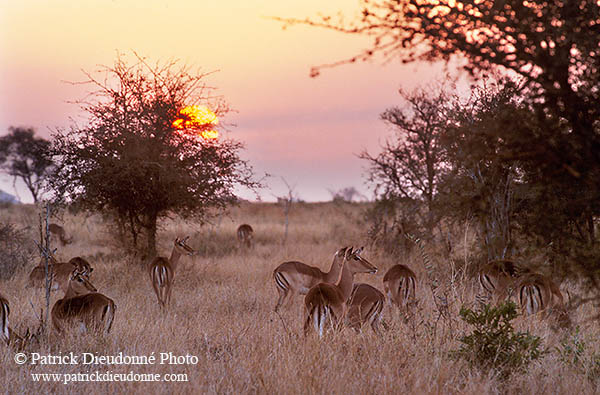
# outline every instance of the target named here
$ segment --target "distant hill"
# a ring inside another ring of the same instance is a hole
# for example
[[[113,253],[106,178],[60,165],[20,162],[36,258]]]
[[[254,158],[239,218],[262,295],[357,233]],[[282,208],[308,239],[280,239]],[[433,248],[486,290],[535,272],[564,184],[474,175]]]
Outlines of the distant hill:
[[[18,198],[12,195],[1,190],[0,191],[0,203],[17,204],[21,203],[20,202]]]

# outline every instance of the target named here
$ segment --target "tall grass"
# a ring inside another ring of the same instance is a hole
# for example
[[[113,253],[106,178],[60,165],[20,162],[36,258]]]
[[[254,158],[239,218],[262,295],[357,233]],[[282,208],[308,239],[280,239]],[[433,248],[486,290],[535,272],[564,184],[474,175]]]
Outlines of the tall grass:
[[[115,238],[100,216],[64,215],[62,222],[75,242],[57,250],[57,256],[65,260],[78,255],[90,260],[94,268],[91,280],[100,291],[114,300],[117,307],[112,333],[103,337],[75,333],[61,338],[52,331],[37,343],[31,343],[24,352],[54,355],[87,352],[103,355],[158,355],[163,352],[197,356],[198,364],[168,365],[18,365],[13,361],[16,350],[6,349],[0,353],[0,375],[6,393],[215,393],[495,393],[596,393],[600,390],[596,363],[599,352],[597,323],[585,320],[594,307],[586,305],[573,312],[573,319],[580,327],[577,337],[586,341],[580,356],[574,363],[567,349],[575,332],[553,332],[547,323],[536,317],[518,317],[514,329],[539,335],[550,352],[526,371],[512,375],[509,382],[503,382],[492,373],[485,375],[448,355],[460,346],[458,340],[469,328],[457,317],[461,304],[473,304],[477,290],[475,279],[467,274],[469,241],[450,258],[435,245],[426,246],[442,291],[448,298],[449,317],[440,317],[426,282],[427,273],[417,250],[404,261],[368,247],[363,219],[367,204],[295,204],[291,210],[288,240],[283,245],[284,227],[283,208],[274,204],[246,204],[210,224],[203,225],[172,219],[161,224],[158,240],[158,253],[168,257],[175,237],[190,235],[189,244],[201,252],[198,256],[182,258],[176,273],[171,305],[165,314],[160,311],[147,274],[137,260],[122,253]],[[376,275],[357,275],[357,281],[369,283],[381,289],[384,272],[395,263],[406,263],[417,273],[419,305],[413,322],[405,323],[400,314],[385,306],[384,319],[388,327],[379,338],[368,327],[360,334],[346,328],[342,333],[330,333],[320,342],[316,336],[302,336],[302,298],[297,298],[282,312],[283,322],[273,311],[277,298],[271,271],[283,261],[295,259],[327,270],[336,250],[344,246],[366,245],[364,256],[380,269]],[[0,290],[11,303],[10,324],[18,333],[37,326],[39,310],[43,303],[43,290],[26,288],[28,274],[38,259],[18,269],[10,280],[0,280]],[[31,373],[91,373],[95,371],[119,373],[186,373],[189,382],[81,382],[69,384],[32,381]],[[37,213],[33,207],[22,206],[0,210],[0,221],[31,229],[30,237],[36,237]],[[242,223],[250,223],[254,229],[255,246],[250,251],[238,248],[235,229]],[[62,295],[53,292],[52,303]]]

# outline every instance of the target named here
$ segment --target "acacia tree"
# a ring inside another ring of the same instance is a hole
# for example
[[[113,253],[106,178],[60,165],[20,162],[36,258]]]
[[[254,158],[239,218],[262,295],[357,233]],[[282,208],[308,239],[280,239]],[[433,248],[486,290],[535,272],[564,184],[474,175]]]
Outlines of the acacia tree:
[[[31,193],[35,203],[37,203],[44,186],[44,184],[48,177],[53,163],[49,155],[50,142],[43,138],[35,136],[34,128],[10,127],[9,132],[6,136],[0,137],[0,170],[11,176],[22,180]]]
[[[421,221],[430,234],[435,224],[434,211],[434,201],[437,191],[437,187],[444,168],[443,153],[440,138],[448,120],[449,98],[445,87],[440,86],[436,94],[432,95],[424,89],[417,89],[410,93],[400,90],[400,94],[406,103],[406,107],[391,107],[381,114],[381,119],[394,129],[395,137],[386,142],[377,156],[373,156],[365,151],[359,157],[369,162],[370,167],[368,175],[369,181],[376,186],[376,190],[384,199],[403,198],[416,199],[425,203],[427,208],[426,217]]]
[[[211,90],[204,82],[206,74],[192,74],[188,67],[172,62],[150,66],[139,56],[135,65],[129,65],[118,56],[113,67],[105,67],[101,72],[101,77],[87,73],[88,83],[95,87],[90,100],[80,103],[91,119],[87,126],[56,134],[53,151],[57,158],[58,167],[52,179],[56,200],[74,202],[85,209],[114,213],[120,222],[127,225],[137,249],[138,232],[146,236],[145,252],[150,256],[156,256],[156,236],[158,220],[172,213],[185,217],[205,218],[211,208],[221,209],[237,200],[232,191],[237,184],[252,188],[258,186],[252,179],[252,168],[237,155],[243,146],[238,142],[226,138],[206,139],[200,137],[201,132],[215,127],[214,123],[196,123],[183,109],[190,105],[206,104],[215,109],[216,115],[221,116],[228,110],[223,102],[212,97]],[[192,125],[192,130],[180,130],[174,127],[175,119],[182,119],[181,124]]]

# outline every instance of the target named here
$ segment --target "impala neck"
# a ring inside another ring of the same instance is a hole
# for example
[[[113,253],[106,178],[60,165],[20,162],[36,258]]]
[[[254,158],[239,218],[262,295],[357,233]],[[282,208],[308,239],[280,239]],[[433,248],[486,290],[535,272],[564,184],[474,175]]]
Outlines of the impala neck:
[[[336,254],[331,265],[329,272],[325,274],[323,278],[323,282],[330,283],[334,283],[340,278],[341,266],[343,266],[344,265],[339,265],[337,261],[339,259]]]
[[[337,284],[336,284],[342,293],[345,302],[350,298],[352,292],[353,284],[353,280],[354,274],[348,267],[346,263],[344,263],[341,271],[341,275]]]
[[[179,252],[176,246],[174,246],[170,257],[169,260],[172,269],[174,272],[176,268],[180,258],[182,254]]]
[[[70,281],[64,296],[64,299],[71,298],[87,294],[92,292],[91,290],[87,290],[83,292],[77,292],[72,285]]]
[[[69,284],[64,296],[64,299],[68,298],[72,298],[73,297],[78,296],[78,295],[73,289],[71,285]]]

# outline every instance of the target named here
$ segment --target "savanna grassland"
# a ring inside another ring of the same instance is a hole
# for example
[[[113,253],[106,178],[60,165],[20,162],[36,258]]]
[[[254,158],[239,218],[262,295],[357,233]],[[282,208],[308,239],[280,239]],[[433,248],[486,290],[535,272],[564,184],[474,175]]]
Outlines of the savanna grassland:
[[[111,333],[101,338],[86,333],[60,337],[53,332],[28,344],[24,352],[50,355],[92,353],[103,355],[157,356],[155,365],[17,365],[13,360],[16,350],[5,348],[0,352],[2,392],[11,393],[347,393],[473,393],[597,393],[600,389],[600,352],[598,323],[585,318],[595,313],[590,303],[570,312],[575,325],[569,330],[556,331],[537,317],[518,317],[514,328],[540,336],[547,354],[503,382],[492,373],[484,373],[448,355],[460,346],[458,338],[472,329],[458,317],[461,305],[473,306],[478,288],[471,251],[476,240],[467,226],[457,238],[451,255],[433,241],[425,244],[440,288],[447,297],[450,316],[440,317],[434,304],[426,270],[417,249],[400,259],[368,245],[365,212],[369,203],[294,203],[290,214],[288,239],[284,245],[284,214],[281,206],[265,203],[244,203],[208,226],[174,219],[162,222],[158,235],[158,254],[169,256],[175,236],[190,236],[189,244],[200,252],[197,256],[182,258],[176,272],[171,304],[166,314],[160,311],[147,273],[137,259],[125,254],[110,227],[98,216],[64,214],[61,222],[74,241],[56,251],[60,261],[81,255],[95,267],[90,279],[97,289],[116,302],[116,315]],[[417,273],[419,306],[412,322],[407,323],[386,304],[383,318],[387,327],[379,337],[366,327],[361,334],[346,328],[342,333],[330,333],[323,339],[302,336],[302,299],[298,296],[289,307],[282,309],[283,321],[272,311],[278,297],[272,277],[273,268],[287,260],[299,260],[328,271],[334,252],[341,247],[366,245],[363,256],[380,269],[376,275],[359,274],[355,280],[371,284],[382,290],[382,276],[395,263],[407,264]],[[0,281],[0,291],[11,303],[10,325],[20,333],[37,328],[40,308],[44,305],[44,290],[27,288],[28,274],[40,258],[34,259],[8,279]],[[96,371],[118,373],[186,374],[187,382],[34,382],[31,373],[92,373]],[[39,210],[34,206],[15,206],[0,209],[0,222],[15,224],[36,239]],[[241,222],[253,225],[255,246],[247,251],[238,247],[235,230]],[[159,364],[159,354],[169,352],[176,356],[197,356],[198,364]],[[576,294],[578,285],[563,283],[561,289]],[[53,292],[51,303],[63,296],[61,292]]]

